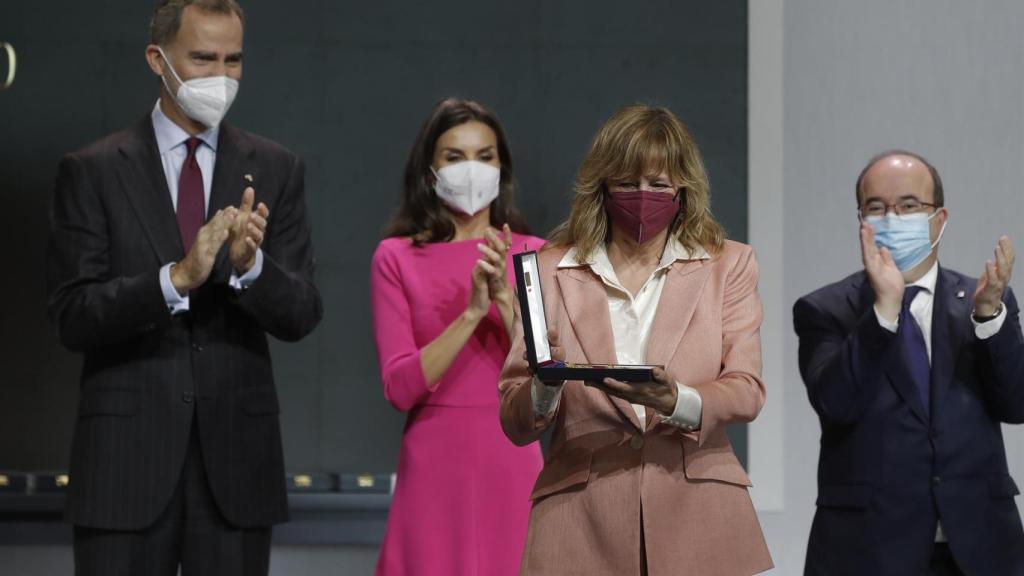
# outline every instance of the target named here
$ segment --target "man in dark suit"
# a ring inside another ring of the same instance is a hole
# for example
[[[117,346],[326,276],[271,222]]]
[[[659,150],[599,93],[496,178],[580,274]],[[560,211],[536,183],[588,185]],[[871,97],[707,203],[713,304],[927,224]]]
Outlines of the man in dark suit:
[[[948,218],[939,174],[927,161],[913,153],[894,150],[871,159],[856,183],[864,270],[801,298],[793,307],[801,373],[822,428],[816,512],[809,540],[805,573],[812,576],[956,574],[1010,576],[1024,574],[1024,535],[1014,499],[1018,489],[1008,471],[1000,423],[1024,422],[1024,348],[1016,300],[1008,286],[1014,259],[1012,244],[1006,236],[999,238],[994,257],[977,280],[938,265],[937,245]]]
[[[156,5],[146,57],[161,86],[157,106],[134,126],[64,157],[59,166],[51,223],[49,252],[50,316],[65,347],[85,354],[71,461],[67,519],[73,523],[76,573],[90,575],[174,575],[180,562],[183,574],[267,574],[272,525],[288,519],[283,457],[267,333],[284,341],[297,341],[312,331],[322,316],[321,300],[312,280],[314,261],[304,197],[304,165],[295,155],[271,141],[221,123],[242,76],[242,11],[233,0],[161,0]]]

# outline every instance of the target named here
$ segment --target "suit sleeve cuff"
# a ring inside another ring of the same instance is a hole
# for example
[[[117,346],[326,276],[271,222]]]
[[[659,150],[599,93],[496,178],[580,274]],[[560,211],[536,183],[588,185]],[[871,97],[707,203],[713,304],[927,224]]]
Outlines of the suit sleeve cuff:
[[[169,310],[172,315],[176,315],[185,312],[189,310],[189,295],[181,296],[171,282],[170,273],[170,269],[176,263],[170,263],[163,266],[160,270],[159,278],[162,292],[166,303]]]
[[[263,253],[261,249],[257,249],[254,265],[244,274],[239,277],[234,269],[229,279],[229,285],[234,289],[239,292],[246,289],[259,277],[262,272],[263,264]]]
[[[883,317],[878,311],[877,307],[873,307],[874,312],[877,320],[880,326],[886,330],[892,333],[896,333],[898,330],[898,319],[894,322],[888,320]]]
[[[553,386],[545,385],[534,375],[531,384],[531,396],[535,413],[536,414],[545,418],[549,418],[553,415],[557,408],[564,384]]]
[[[998,315],[994,318],[985,322],[980,323],[975,320],[972,315],[971,319],[974,329],[976,337],[981,340],[989,339],[999,332],[1007,316],[1006,305],[1003,303]]]
[[[667,417],[662,416],[662,421],[669,425],[689,431],[693,431],[700,428],[702,413],[702,398],[696,389],[676,382],[677,392],[677,400],[673,413]]]

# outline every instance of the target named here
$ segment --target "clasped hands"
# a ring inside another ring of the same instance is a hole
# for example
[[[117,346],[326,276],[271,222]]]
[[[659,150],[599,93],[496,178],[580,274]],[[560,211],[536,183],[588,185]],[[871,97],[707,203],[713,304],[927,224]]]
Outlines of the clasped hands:
[[[203,285],[211,274],[217,255],[225,243],[229,245],[228,253],[230,262],[238,274],[245,274],[255,264],[257,251],[264,242],[269,211],[268,207],[262,202],[254,206],[255,190],[248,186],[244,191],[239,207],[230,206],[217,211],[199,231],[193,244],[185,258],[170,268],[171,282],[180,294],[184,294]]]
[[[481,253],[481,257],[475,264],[471,274],[471,292],[467,310],[474,318],[479,319],[486,315],[492,301],[498,304],[512,306],[512,293],[507,276],[507,255],[512,243],[512,234],[509,225],[505,224],[502,231],[503,239],[492,229],[486,230],[483,244],[476,246]]]

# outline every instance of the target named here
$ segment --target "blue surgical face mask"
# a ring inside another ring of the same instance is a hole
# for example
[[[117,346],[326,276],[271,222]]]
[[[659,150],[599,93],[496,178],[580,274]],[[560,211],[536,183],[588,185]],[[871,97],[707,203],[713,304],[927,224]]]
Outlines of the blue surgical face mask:
[[[929,215],[922,213],[900,216],[890,212],[884,216],[870,216],[864,219],[874,228],[876,246],[880,248],[884,247],[889,250],[898,269],[902,272],[909,271],[925,260],[940,241],[945,228],[945,223],[934,243],[930,240],[930,221],[938,212]]]

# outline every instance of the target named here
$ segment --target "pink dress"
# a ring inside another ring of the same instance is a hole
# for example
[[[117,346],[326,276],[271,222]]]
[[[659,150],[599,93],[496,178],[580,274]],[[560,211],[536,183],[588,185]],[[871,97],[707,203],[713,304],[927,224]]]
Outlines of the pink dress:
[[[499,313],[494,305],[433,391],[428,389],[420,364],[420,351],[443,332],[467,306],[472,266],[482,256],[475,246],[484,240],[431,243],[418,248],[402,237],[383,240],[375,252],[372,265],[372,299],[375,333],[385,397],[395,408],[408,413],[400,451],[395,491],[376,573],[381,576],[497,576],[518,574],[528,523],[531,490],[543,460],[537,443],[517,448],[501,431],[497,381],[510,346]],[[530,236],[515,235],[511,253],[538,249],[544,241]],[[511,282],[515,279],[510,255],[507,267]]]

